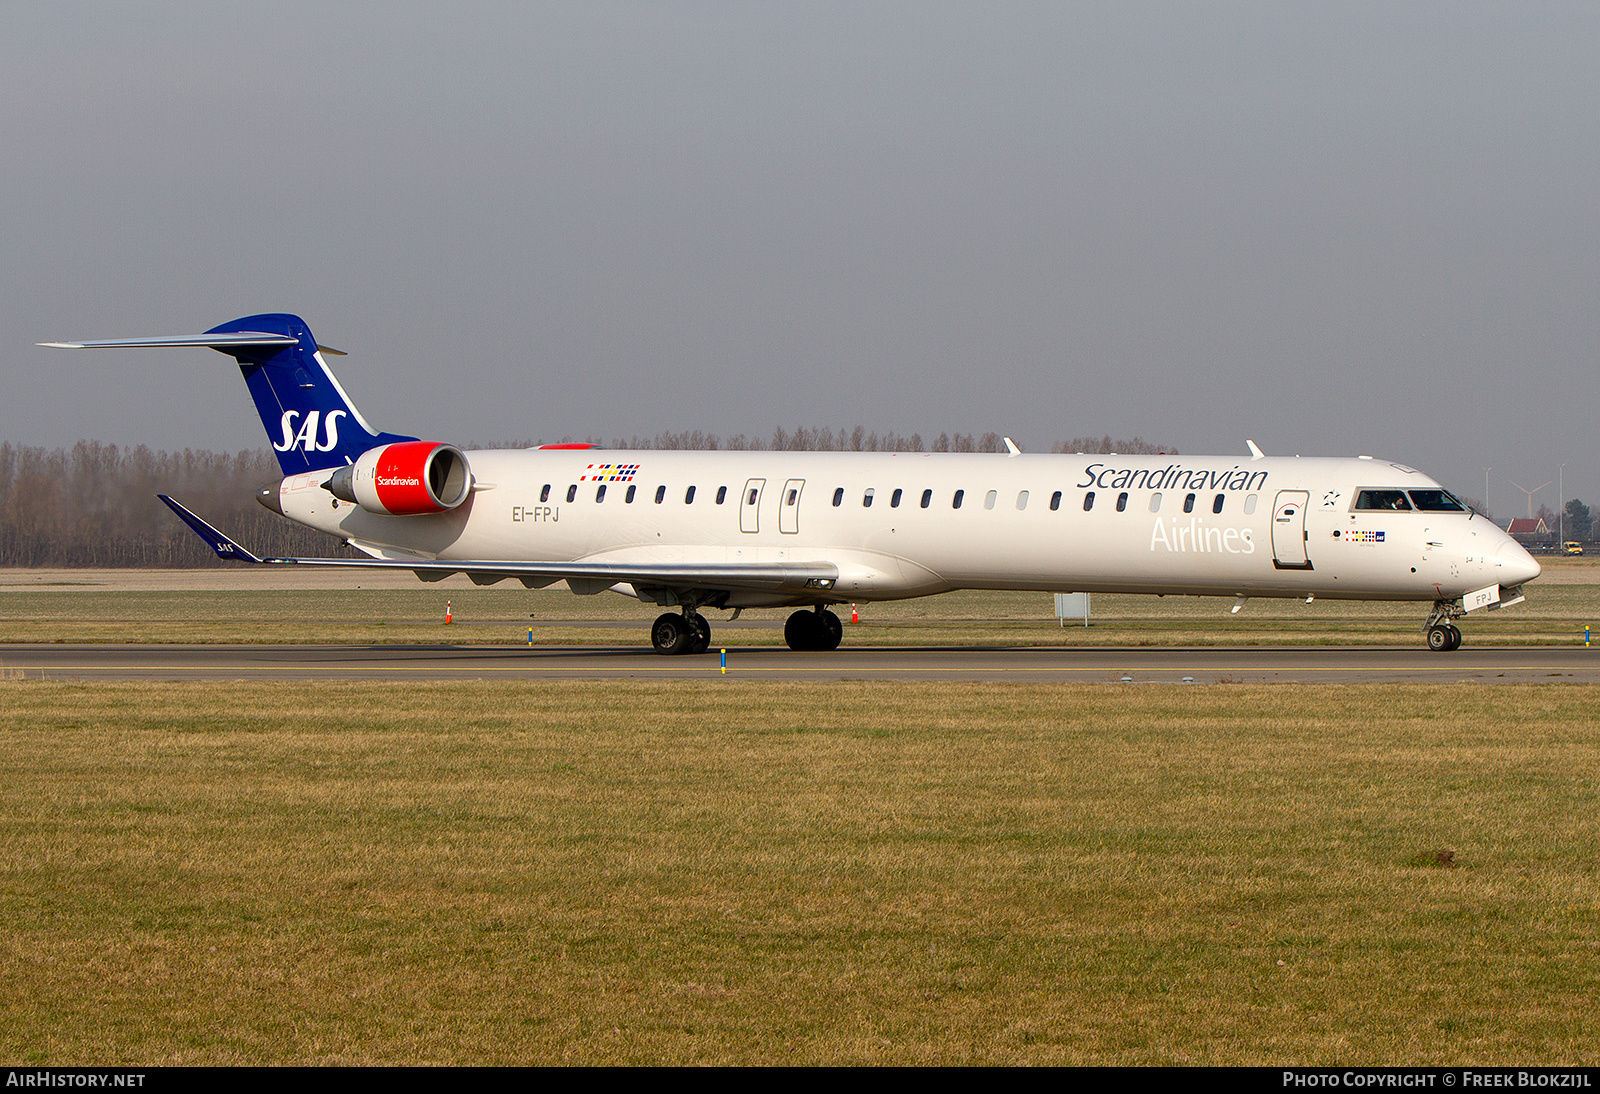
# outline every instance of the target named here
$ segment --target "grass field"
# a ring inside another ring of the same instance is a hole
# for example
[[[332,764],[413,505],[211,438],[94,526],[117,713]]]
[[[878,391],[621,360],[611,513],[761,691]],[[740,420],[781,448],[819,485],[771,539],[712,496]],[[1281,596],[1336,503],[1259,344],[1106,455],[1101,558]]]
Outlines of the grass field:
[[[1600,751],[1592,688],[1569,686],[1195,687],[673,684],[76,684],[0,681],[0,980],[0,1055],[18,1064],[380,1063],[1592,1063],[1600,1046],[1591,1010],[1600,990]]]
[[[185,590],[111,590],[41,587],[0,594],[0,642],[425,643],[525,644],[530,626],[538,644],[647,645],[649,622],[662,610],[610,593],[581,598],[561,589],[530,592],[514,586],[438,589],[416,583],[396,588]],[[861,624],[846,626],[846,645],[1220,645],[1421,644],[1427,605],[1255,599],[1231,616],[1231,599],[1096,594],[1091,627],[1058,625],[1049,593],[963,592],[918,600],[861,606]],[[1600,584],[1554,583],[1532,588],[1527,602],[1504,610],[1475,613],[1462,624],[1470,644],[1581,644],[1585,625],[1600,625]],[[723,626],[724,612],[708,613],[718,646],[781,645],[784,611],[746,612],[745,620],[766,620],[775,625],[756,629]],[[446,628],[443,623],[447,599],[458,624]],[[631,625],[605,627],[572,625],[607,622]]]

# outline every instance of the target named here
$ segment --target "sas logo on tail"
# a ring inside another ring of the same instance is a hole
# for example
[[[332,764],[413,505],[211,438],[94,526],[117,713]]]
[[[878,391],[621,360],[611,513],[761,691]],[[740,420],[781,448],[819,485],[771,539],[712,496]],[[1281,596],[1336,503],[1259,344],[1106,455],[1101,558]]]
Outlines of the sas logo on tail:
[[[321,412],[316,410],[309,412],[299,430],[295,430],[295,420],[301,412],[293,410],[283,412],[281,424],[283,442],[272,445],[275,451],[284,452],[297,448],[304,452],[327,452],[337,448],[338,442],[337,418],[348,415],[344,410],[329,411],[323,424],[325,439],[319,444],[317,437]]]

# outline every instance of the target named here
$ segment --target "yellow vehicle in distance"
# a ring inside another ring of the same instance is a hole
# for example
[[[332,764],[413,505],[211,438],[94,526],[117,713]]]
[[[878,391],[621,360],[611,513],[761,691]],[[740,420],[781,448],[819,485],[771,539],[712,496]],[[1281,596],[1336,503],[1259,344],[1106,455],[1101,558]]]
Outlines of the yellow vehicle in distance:
[[[1562,553],[1569,555],[1582,555],[1584,552],[1581,543],[1577,541],[1567,541],[1562,544]]]

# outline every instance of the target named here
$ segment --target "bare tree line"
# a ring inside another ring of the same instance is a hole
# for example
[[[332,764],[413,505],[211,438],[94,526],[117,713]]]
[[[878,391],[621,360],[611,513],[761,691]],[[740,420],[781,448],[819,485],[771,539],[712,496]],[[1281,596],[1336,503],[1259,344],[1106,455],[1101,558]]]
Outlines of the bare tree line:
[[[981,435],[942,432],[926,444],[920,433],[902,434],[891,431],[882,433],[857,425],[853,429],[798,426],[791,431],[779,426],[767,441],[738,434],[725,437],[702,431],[660,432],[651,437],[612,438],[608,448],[628,450],[928,452],[995,453],[1006,451],[1002,435],[991,431]],[[1178,454],[1174,447],[1151,443],[1142,438],[1116,439],[1108,435],[1097,437],[1080,437],[1053,443],[1051,453],[1140,454]],[[543,443],[576,443],[569,435],[558,442],[527,440],[469,445],[478,448],[527,448]],[[590,437],[579,443],[605,444],[600,438]]]
[[[224,564],[154,496],[169,493],[260,555],[354,555],[333,537],[291,523],[255,503],[255,490],[282,478],[275,456],[266,449],[231,454],[189,449],[172,453],[82,440],[69,450],[0,443],[0,567],[125,567],[184,568],[218,566]],[[940,434],[925,448],[922,436],[854,429],[778,428],[766,443],[739,434],[724,438],[699,431],[663,432],[649,438],[615,439],[610,447],[653,450],[920,452],[1004,452],[999,434]],[[1108,436],[1057,441],[1052,452],[1175,454],[1173,449],[1139,439],[1116,440]],[[532,447],[538,441],[466,446],[490,448]]]
[[[291,523],[261,507],[254,499],[256,488],[283,478],[271,451],[244,451],[234,454],[189,450],[172,453],[82,441],[69,450],[0,444],[0,567],[120,567],[191,568],[224,564],[154,496],[159,492],[171,494],[258,553],[278,555],[348,555],[353,553],[329,536]]]

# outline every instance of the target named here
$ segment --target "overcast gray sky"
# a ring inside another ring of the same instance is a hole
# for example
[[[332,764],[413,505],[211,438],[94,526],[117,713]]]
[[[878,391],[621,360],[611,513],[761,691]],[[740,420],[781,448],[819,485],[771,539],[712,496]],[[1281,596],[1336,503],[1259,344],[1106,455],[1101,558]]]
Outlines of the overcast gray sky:
[[[1411,462],[1474,497],[1492,465],[1490,505],[1503,516],[1525,507],[1507,479],[1533,487],[1566,463],[1566,494],[1600,502],[1600,376],[1600,6],[1592,3],[1056,4],[115,4],[52,2],[0,4],[0,331],[0,440],[54,446],[85,438],[162,447],[258,448],[265,440],[231,360],[207,351],[49,352],[37,340],[191,333],[258,310],[301,313],[322,342],[350,351],[336,366],[354,400],[379,427],[447,440],[646,435],[665,428],[765,435],[777,424],[1010,433],[1027,450],[1082,433],[1139,434],[1193,452],[1243,453],[1249,436],[1271,453],[1376,454]]]

